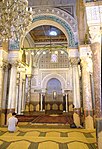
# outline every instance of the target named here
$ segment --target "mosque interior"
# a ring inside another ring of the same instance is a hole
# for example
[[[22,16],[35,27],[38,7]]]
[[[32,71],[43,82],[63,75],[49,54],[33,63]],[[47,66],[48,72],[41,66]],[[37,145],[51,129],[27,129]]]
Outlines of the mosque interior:
[[[16,149],[21,148],[21,142],[22,144],[22,149],[45,149],[49,148],[53,149],[102,149],[102,110],[101,87],[101,60],[102,38],[102,0],[33,0],[0,0],[0,149]],[[7,121],[14,111],[16,113],[19,121],[16,132],[10,134],[7,129]],[[76,127],[74,128],[73,123]]]

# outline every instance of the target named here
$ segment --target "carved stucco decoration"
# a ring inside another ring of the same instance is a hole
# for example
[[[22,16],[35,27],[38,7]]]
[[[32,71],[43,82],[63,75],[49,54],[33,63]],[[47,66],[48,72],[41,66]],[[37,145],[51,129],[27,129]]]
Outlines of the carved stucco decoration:
[[[102,19],[102,5],[100,5],[98,4],[97,6],[86,4],[86,8],[87,22],[89,29],[90,36],[91,38],[90,39],[91,43],[97,42],[101,43],[101,33]]]
[[[67,76],[66,71],[63,73],[59,72],[62,70],[56,70],[58,75],[62,76],[66,81],[67,77],[66,74]],[[52,71],[47,70],[49,71],[47,72],[42,72],[42,80],[47,76],[51,74],[51,72],[54,72]],[[64,70],[63,69],[63,71],[64,71]]]
[[[49,72],[42,72],[42,81],[44,78],[45,77],[51,73]]]
[[[19,41],[17,40],[10,40],[9,45],[9,50],[19,50],[20,48]]]
[[[45,77],[43,79],[41,83],[41,87],[44,89],[46,89],[47,83],[50,79],[55,78],[57,78],[61,83],[61,84],[63,90],[66,86],[66,81],[61,75],[57,74],[50,74]]]

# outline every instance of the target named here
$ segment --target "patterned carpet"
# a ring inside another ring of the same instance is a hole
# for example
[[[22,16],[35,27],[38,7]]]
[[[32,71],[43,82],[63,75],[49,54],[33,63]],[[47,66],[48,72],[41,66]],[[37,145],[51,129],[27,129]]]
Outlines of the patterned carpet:
[[[33,123],[53,123],[54,125],[54,123],[67,124],[65,123],[72,124],[73,123],[73,119],[72,116],[60,115],[56,116],[58,115],[39,115],[39,116],[35,118],[32,122]]]
[[[59,129],[59,125],[57,125],[57,128],[53,128],[53,125],[49,125],[49,128],[45,128],[43,127],[41,128],[42,125],[38,125],[38,128],[33,128],[36,126],[34,125],[31,127],[27,127],[31,125],[27,123],[21,123],[20,122],[19,127],[15,133],[10,133],[7,131],[7,127],[4,127],[0,128],[0,149],[96,149],[96,147],[95,130],[76,129],[64,129],[64,127],[63,125],[63,129]]]
[[[25,122],[40,123],[49,123],[56,124],[54,123],[67,124],[72,124],[73,122],[73,118],[71,114],[69,115],[64,115],[60,114],[60,115],[55,114],[47,115],[49,114],[45,114],[43,115],[40,114],[36,115],[18,115],[17,117],[20,123],[21,122]]]

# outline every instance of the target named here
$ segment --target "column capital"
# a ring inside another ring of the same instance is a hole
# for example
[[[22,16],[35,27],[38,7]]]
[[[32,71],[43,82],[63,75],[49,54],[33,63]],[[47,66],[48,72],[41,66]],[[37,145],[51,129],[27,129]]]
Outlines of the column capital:
[[[88,63],[85,59],[81,59],[81,62],[82,70],[85,70],[87,74],[88,72],[89,74],[89,70]]]
[[[8,63],[4,62],[1,62],[3,63],[0,63],[0,68],[4,69],[8,67]]]
[[[16,61],[11,63],[12,67],[17,67],[18,66],[18,62]]]
[[[92,59],[90,58],[82,58],[81,61],[81,66],[84,67],[82,68],[87,70],[85,71],[92,73],[93,72],[93,68]]]
[[[81,58],[81,65],[83,66],[87,66],[88,62],[87,62],[86,58]]]
[[[30,74],[26,74],[27,78],[31,78],[33,76]]]
[[[101,43],[101,30],[100,25],[95,26],[94,24],[93,26],[89,26],[89,31],[91,38],[90,39],[91,43],[98,43],[96,42]]]
[[[70,61],[72,65],[78,65],[79,61],[80,61],[79,58],[70,58]]]
[[[24,79],[22,79],[22,80],[24,84],[26,80]]]
[[[91,46],[91,50],[94,55],[96,55],[100,48],[100,46],[99,42],[94,42],[96,43],[92,43]]]

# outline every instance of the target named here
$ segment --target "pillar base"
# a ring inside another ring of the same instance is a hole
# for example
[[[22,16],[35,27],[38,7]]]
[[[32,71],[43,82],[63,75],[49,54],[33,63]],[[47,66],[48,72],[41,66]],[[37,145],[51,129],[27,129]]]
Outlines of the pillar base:
[[[98,149],[101,149],[102,147],[102,118],[98,119],[96,119],[96,137],[98,145]]]
[[[0,127],[1,125],[1,108],[0,110]]]
[[[76,108],[75,107],[73,116],[74,122],[78,128],[79,126],[80,128],[80,110],[81,112],[80,108]]]
[[[89,111],[85,110],[84,112],[85,122],[85,129],[94,129],[94,124],[93,115],[93,111]]]

